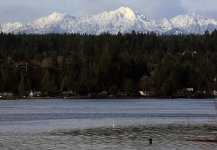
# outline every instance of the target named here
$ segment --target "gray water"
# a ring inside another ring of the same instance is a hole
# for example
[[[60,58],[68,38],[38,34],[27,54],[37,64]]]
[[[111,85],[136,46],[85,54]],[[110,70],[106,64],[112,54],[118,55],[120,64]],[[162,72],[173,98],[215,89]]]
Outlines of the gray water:
[[[30,149],[51,149],[96,150],[113,149],[118,150],[165,149],[216,149],[217,143],[212,141],[217,140],[217,111],[215,108],[215,103],[217,100],[205,99],[193,100],[195,99],[115,99],[103,100],[99,99],[95,100],[93,99],[89,100],[81,99],[76,100],[68,99],[50,99],[46,100],[38,99],[32,99],[30,100],[0,101],[0,149],[10,150],[15,149],[25,150]],[[148,141],[150,137],[154,140],[151,146]]]

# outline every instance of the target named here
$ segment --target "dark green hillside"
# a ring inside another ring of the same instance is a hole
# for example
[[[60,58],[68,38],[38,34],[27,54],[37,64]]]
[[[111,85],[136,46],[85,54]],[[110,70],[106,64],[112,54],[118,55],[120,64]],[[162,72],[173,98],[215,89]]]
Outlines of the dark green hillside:
[[[184,88],[194,88],[195,91],[200,91],[213,92],[217,87],[216,83],[217,73],[217,29],[211,33],[206,32],[204,35],[157,35],[151,32],[146,34],[138,33],[112,35],[107,33],[99,35],[58,34],[34,35],[19,34],[17,35],[0,33],[0,92],[9,91],[21,95],[25,92],[31,89],[49,93],[59,93],[63,91],[72,91],[84,95],[88,93],[97,93],[105,90],[114,93],[118,91],[127,92],[131,94],[135,93],[140,90],[147,91],[164,96],[170,96]]]

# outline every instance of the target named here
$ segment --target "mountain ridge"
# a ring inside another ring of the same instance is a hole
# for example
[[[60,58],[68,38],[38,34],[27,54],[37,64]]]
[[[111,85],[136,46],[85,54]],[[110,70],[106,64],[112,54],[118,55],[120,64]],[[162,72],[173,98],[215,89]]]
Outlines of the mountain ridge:
[[[192,13],[184,15],[178,15],[171,19],[163,18],[157,21],[153,20],[150,20],[145,16],[136,11],[134,11],[128,7],[121,7],[113,11],[106,12],[106,11],[96,15],[83,16],[77,17],[66,13],[66,14],[55,12],[48,16],[42,17],[24,25],[20,23],[9,23],[0,25],[0,30],[5,33],[14,32],[15,34],[19,33],[34,34],[62,33],[92,34],[97,35],[106,32],[113,34],[117,34],[118,32],[125,33],[129,33],[133,31],[138,32],[145,32],[152,31],[156,33],[163,34],[191,34],[189,33],[198,34],[203,34],[207,29],[210,33],[217,28],[217,21],[213,19],[207,19],[200,15],[195,13]]]

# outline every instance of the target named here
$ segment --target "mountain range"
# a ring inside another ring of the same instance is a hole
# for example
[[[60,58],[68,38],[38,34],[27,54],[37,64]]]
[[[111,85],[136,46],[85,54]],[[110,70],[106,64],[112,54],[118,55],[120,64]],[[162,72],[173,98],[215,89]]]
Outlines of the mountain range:
[[[116,10],[108,12],[104,12],[97,15],[81,16],[77,17],[69,14],[64,14],[56,12],[48,16],[40,18],[30,23],[23,25],[19,22],[13,23],[8,23],[0,25],[0,30],[5,33],[13,32],[14,33],[38,34],[59,33],[67,33],[90,34],[97,35],[106,32],[113,34],[117,34],[118,32],[125,33],[129,33],[133,31],[138,32],[145,32],[152,31],[156,33],[163,34],[203,34],[207,29],[210,33],[217,28],[217,21],[213,19],[207,19],[202,16],[195,13],[192,13],[184,15],[179,15],[171,19],[163,18],[157,21],[153,20],[150,20],[145,16],[127,7],[122,7]]]

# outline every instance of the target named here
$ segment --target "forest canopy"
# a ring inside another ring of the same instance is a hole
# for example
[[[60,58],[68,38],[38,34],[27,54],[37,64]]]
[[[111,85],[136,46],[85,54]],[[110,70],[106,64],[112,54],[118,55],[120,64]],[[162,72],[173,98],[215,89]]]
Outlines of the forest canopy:
[[[104,33],[100,35],[58,34],[32,35],[7,33],[9,34],[0,33],[0,60],[1,64],[0,69],[0,92],[9,91],[22,95],[25,91],[34,90],[38,90],[44,92],[58,93],[64,91],[72,91],[81,95],[85,95],[88,93],[94,93],[101,92],[105,90],[111,94],[120,91],[127,92],[133,94],[140,90],[145,91],[150,91],[165,96],[169,96],[175,94],[178,90],[189,87],[193,88],[197,91],[205,91],[210,92],[216,89],[217,65],[217,29],[210,33],[207,31],[202,35],[158,35],[152,32],[144,33],[139,33],[121,34],[113,35],[108,33]]]

